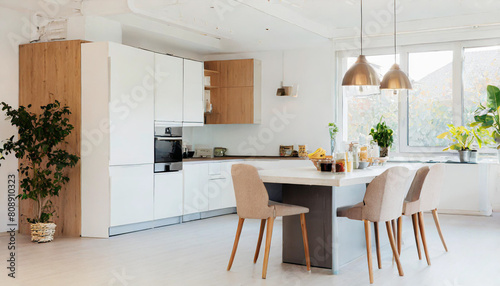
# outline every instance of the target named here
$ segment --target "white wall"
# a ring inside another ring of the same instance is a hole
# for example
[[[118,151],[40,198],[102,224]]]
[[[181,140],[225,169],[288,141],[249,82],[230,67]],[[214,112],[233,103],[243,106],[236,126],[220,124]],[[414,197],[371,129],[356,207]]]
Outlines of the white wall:
[[[17,108],[19,103],[18,98],[18,83],[19,85],[18,74],[19,67],[18,60],[18,44],[27,42],[30,34],[26,26],[26,22],[28,15],[14,10],[4,8],[0,8],[0,17],[1,21],[0,30],[0,56],[2,64],[0,66],[0,102],[5,102]],[[6,161],[0,161],[0,232],[7,231],[7,176],[10,174],[17,174],[17,161],[13,156],[9,156]],[[0,140],[2,141],[17,133],[17,130],[10,125],[9,121],[4,120],[5,116],[4,112],[0,110]]]
[[[120,23],[98,16],[76,16],[68,19],[67,30],[67,40],[75,40],[79,39],[96,42],[101,41],[108,41],[118,43],[122,43],[122,27]]]
[[[311,49],[288,51],[284,52],[285,85],[299,84],[299,96],[296,98],[276,96],[276,90],[280,85],[283,75],[283,55],[282,51],[218,55],[206,57],[205,60],[239,59],[248,58],[258,59],[262,61],[262,124],[226,125],[206,125],[202,127],[187,127],[184,136],[186,143],[198,146],[214,147],[219,146],[228,148],[228,155],[279,155],[279,145],[293,145],[297,150],[299,145],[305,144],[309,150],[313,151],[320,146],[329,151],[329,138],[327,126],[334,118],[335,110],[333,101],[334,71],[334,54],[330,46]]]

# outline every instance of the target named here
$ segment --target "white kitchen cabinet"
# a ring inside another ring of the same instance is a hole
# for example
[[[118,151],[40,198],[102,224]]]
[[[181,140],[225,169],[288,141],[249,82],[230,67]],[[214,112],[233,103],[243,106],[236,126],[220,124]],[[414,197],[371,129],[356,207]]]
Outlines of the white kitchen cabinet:
[[[153,164],[146,164],[144,165],[118,166],[113,166],[109,168],[110,183],[110,227],[136,223],[152,221],[154,217],[153,214]]]
[[[209,177],[208,164],[199,163],[201,164],[186,164],[183,166],[184,170],[184,192],[183,213],[184,215],[208,211],[209,207],[208,202],[208,185]]]
[[[109,157],[110,165],[146,164],[154,162],[154,77],[154,54],[147,51],[113,43],[109,43],[109,112],[110,134],[110,152]]]
[[[181,170],[180,172],[174,172],[156,173],[154,176],[154,220],[169,218],[183,215],[183,174]]]
[[[203,80],[204,76],[204,66],[202,62],[184,59],[184,97],[183,112],[184,110],[183,121],[188,125],[203,125],[204,119],[204,104],[203,100],[204,88]]]
[[[209,170],[219,170],[219,174],[211,174],[209,181],[208,190],[209,206],[209,210],[215,210],[233,207],[237,206],[236,205],[235,197],[231,173],[231,166],[238,162],[226,162],[222,163],[210,163]],[[213,165],[219,165],[217,166],[212,166]]]
[[[183,118],[183,86],[184,82],[183,77],[183,58],[160,54],[155,54],[155,71],[158,75],[157,79],[155,82],[155,121],[182,122]]]

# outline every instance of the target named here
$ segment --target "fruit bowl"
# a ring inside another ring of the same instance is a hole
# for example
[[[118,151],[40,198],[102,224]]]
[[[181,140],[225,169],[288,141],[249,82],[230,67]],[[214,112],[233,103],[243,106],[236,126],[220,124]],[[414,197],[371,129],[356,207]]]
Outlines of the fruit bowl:
[[[322,148],[318,148],[317,150],[312,153],[308,154],[308,158],[312,161],[314,165],[317,169],[319,171],[321,170],[319,165],[318,162],[320,160],[327,159],[326,152],[327,151]],[[331,160],[331,156],[327,156],[330,157]]]
[[[321,161],[328,160],[332,161],[332,156],[325,156],[321,158],[311,158],[309,159],[314,165],[318,171],[321,171],[321,168],[319,162]]]
[[[318,171],[320,171],[320,167],[318,163],[320,160],[324,160],[322,159],[309,159],[314,165]]]

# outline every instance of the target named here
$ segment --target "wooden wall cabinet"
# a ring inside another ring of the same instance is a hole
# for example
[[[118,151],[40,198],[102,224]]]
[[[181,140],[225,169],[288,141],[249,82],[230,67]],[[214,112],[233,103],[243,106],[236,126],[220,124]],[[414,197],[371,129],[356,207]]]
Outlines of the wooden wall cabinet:
[[[212,105],[212,112],[205,115],[205,124],[257,124],[261,123],[261,61],[253,59],[244,59],[241,60],[209,61],[205,62],[205,75],[211,77],[211,83],[209,87],[205,87],[206,90],[210,90],[210,101]]]

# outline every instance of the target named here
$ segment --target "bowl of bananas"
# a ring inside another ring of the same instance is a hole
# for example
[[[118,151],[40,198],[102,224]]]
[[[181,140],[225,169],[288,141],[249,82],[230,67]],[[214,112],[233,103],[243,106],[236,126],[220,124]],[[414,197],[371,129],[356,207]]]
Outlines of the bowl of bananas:
[[[308,154],[308,157],[309,159],[314,165],[317,169],[318,171],[322,171],[321,170],[319,162],[321,160],[329,159],[328,157],[332,158],[330,157],[332,156],[326,156],[326,150],[325,150],[322,148],[318,148],[315,152]]]

